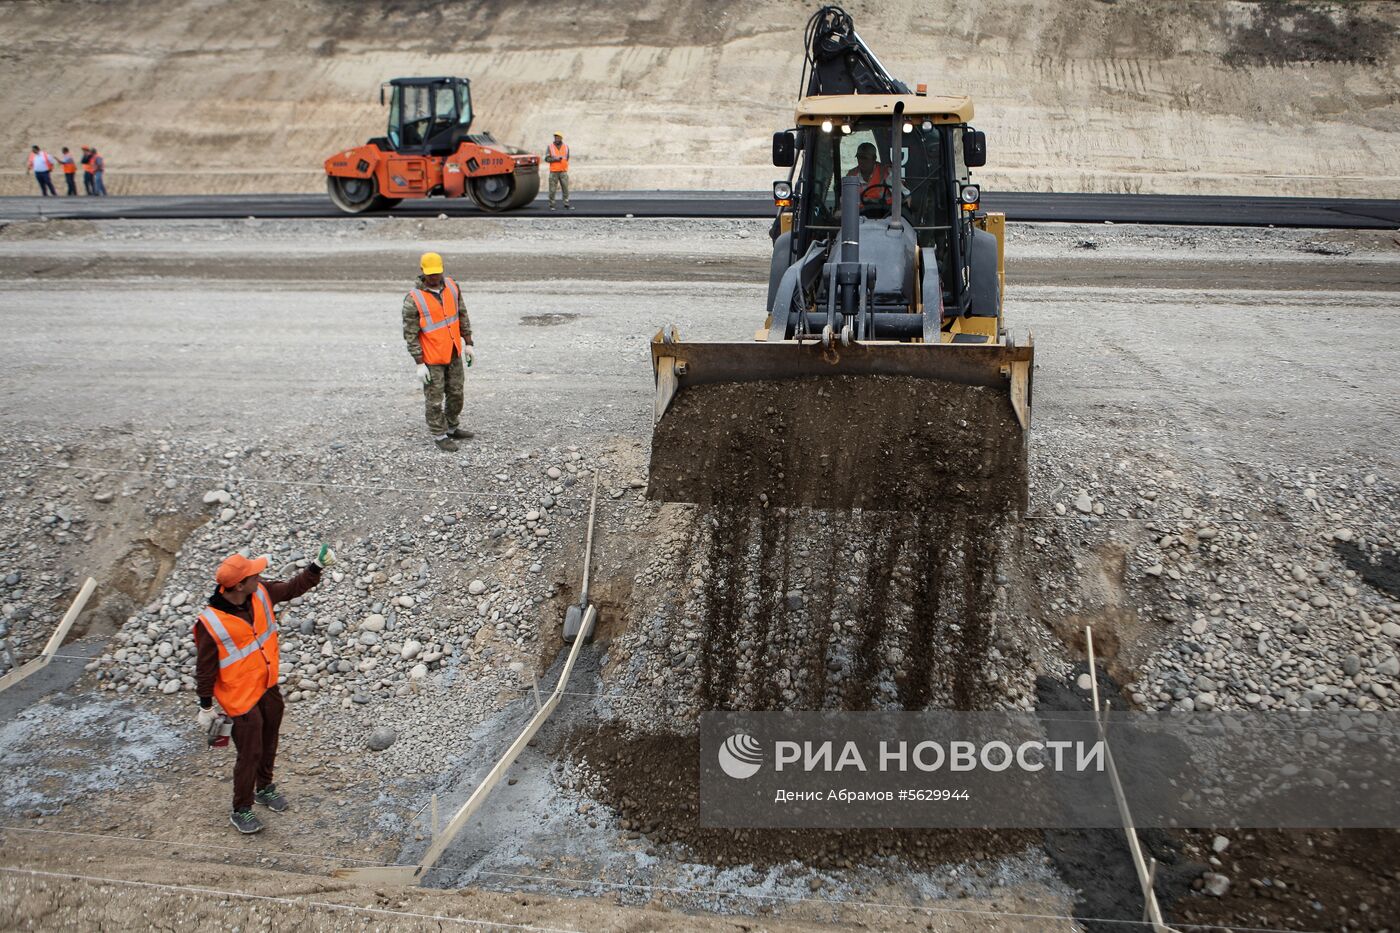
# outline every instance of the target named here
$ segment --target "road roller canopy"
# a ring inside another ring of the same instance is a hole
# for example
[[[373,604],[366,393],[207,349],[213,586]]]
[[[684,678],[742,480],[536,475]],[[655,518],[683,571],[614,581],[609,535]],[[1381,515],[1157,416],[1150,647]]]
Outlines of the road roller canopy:
[[[390,89],[388,97],[389,108],[386,135],[393,150],[406,153],[444,154],[452,149],[469,130],[472,120],[470,82],[467,78],[439,77],[401,78],[392,79],[384,85]]]

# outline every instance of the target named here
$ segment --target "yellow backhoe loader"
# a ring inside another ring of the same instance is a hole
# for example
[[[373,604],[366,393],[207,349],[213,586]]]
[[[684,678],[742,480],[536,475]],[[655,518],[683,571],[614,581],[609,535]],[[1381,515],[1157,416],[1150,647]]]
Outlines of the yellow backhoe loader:
[[[774,506],[983,511],[1023,510],[1026,502],[1026,452],[1031,410],[1033,345],[1009,337],[1003,315],[1004,215],[984,212],[970,171],[986,163],[986,137],[970,125],[974,106],[966,96],[931,96],[890,78],[839,7],[822,7],[809,23],[802,95],[793,127],[773,135],[773,162],[790,173],[772,186],[777,207],[766,319],[751,342],[686,343],[673,328],[657,333],[651,345],[656,391],[648,495],[659,500],[703,503],[739,497]]]

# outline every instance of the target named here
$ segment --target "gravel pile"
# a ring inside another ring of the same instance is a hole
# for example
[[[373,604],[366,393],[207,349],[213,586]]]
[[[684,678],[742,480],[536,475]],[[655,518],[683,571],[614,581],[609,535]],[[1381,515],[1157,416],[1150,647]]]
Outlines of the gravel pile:
[[[1122,459],[1088,475],[1061,469],[1039,485],[1050,492],[1036,507],[1046,511],[1033,519],[1033,551],[1023,559],[1040,575],[1046,617],[1079,626],[1092,622],[1111,639],[1104,646],[1120,658],[1128,693],[1138,707],[1181,711],[1223,709],[1396,709],[1400,704],[1400,595],[1395,568],[1400,509],[1396,486],[1377,473],[1351,464],[1330,470],[1236,465],[1240,480],[1226,484],[1212,471]],[[1094,586],[1094,571],[1107,564],[1121,576],[1122,591],[1106,594]]]
[[[48,640],[93,564],[91,556],[131,557],[111,554],[108,542],[111,516],[137,514],[149,525],[142,537],[160,538],[159,525],[174,512],[171,501],[132,503],[139,489],[115,475],[96,483],[67,469],[75,449],[58,444],[11,444],[0,451],[0,468],[6,473],[6,483],[0,490],[0,675],[38,654]],[[91,616],[128,604],[126,588],[97,596],[89,604]],[[83,634],[86,625],[79,623],[73,634]],[[137,561],[153,572],[149,560]],[[158,549],[157,541],[146,542]]]
[[[347,470],[344,453],[272,455],[266,447],[184,450],[166,439],[130,466],[151,476],[20,467],[0,502],[7,520],[1,616],[7,665],[36,654],[79,581],[70,570],[104,541],[106,517],[126,506],[142,521],[185,513],[186,522],[206,518],[178,551],[158,597],[131,608],[108,651],[89,666],[101,689],[122,694],[171,694],[193,691],[191,623],[207,598],[209,569],[228,551],[272,552],[274,577],[290,577],[327,533],[344,559],[320,587],[292,603],[283,624],[283,689],[291,702],[329,713],[317,724],[334,747],[359,748],[376,725],[392,726],[404,764],[465,742],[455,734],[522,692],[558,650],[553,627],[575,576],[591,464],[579,450],[529,451],[470,466],[489,473],[501,495],[419,502],[387,492],[357,515],[348,500],[365,492],[266,485],[238,480],[298,476],[351,486],[386,483],[368,462]],[[1212,471],[1121,458],[1086,470],[1043,444],[1035,458],[1031,515],[987,544],[994,550],[975,665],[960,676],[972,678],[980,706],[1030,708],[1035,675],[1068,671],[1079,627],[1092,623],[1135,704],[1154,709],[1393,709],[1399,701],[1400,604],[1394,597],[1396,486],[1374,472],[1261,469],[1228,486]],[[956,705],[957,666],[944,664],[969,637],[957,629],[967,542],[949,538],[941,547],[952,568],[936,627],[920,629],[909,527],[877,518],[776,510],[743,529],[687,506],[659,506],[641,500],[635,463],[604,485],[599,534],[600,570],[629,585],[607,664],[605,688],[629,701],[618,706],[641,733],[673,731],[716,700],[768,708],[918,704]],[[220,482],[175,479],[194,464],[219,463]],[[864,622],[880,592],[889,626],[878,636]],[[73,449],[24,450],[59,464],[85,462]],[[910,691],[910,673],[936,670],[924,692]],[[932,656],[913,648],[932,641]]]
[[[211,571],[228,552],[271,553],[270,579],[288,579],[304,566],[323,538],[335,546],[341,561],[324,575],[321,586],[281,607],[281,669],[284,694],[291,704],[308,704],[326,739],[346,749],[364,745],[373,717],[329,714],[364,707],[389,721],[405,747],[440,756],[442,720],[482,715],[530,684],[540,650],[540,629],[557,621],[550,604],[559,580],[577,570],[560,562],[581,536],[593,466],[577,448],[522,452],[488,463],[463,464],[463,471],[489,470],[491,494],[456,496],[447,489],[432,502],[383,490],[347,489],[390,485],[370,464],[327,466],[337,453],[312,460],[301,454],[274,455],[265,447],[190,450],[163,440],[149,454],[125,458],[129,474],[62,469],[64,464],[100,461],[113,466],[115,451],[80,453],[56,468],[21,469],[0,503],[8,520],[5,552],[17,568],[0,577],[4,584],[5,646],[20,663],[41,648],[75,582],[69,574],[40,568],[83,564],[85,555],[64,556],[63,548],[115,531],[101,512],[89,523],[85,513],[110,507],[116,495],[143,501],[133,508],[138,526],[165,510],[189,509],[192,531],[178,548],[157,596],[120,619],[109,649],[86,666],[99,689],[121,695],[169,695],[194,691],[194,647],[191,628],[213,589]],[[313,484],[319,472],[330,485],[322,488],[283,484],[289,476]],[[223,474],[222,481],[190,480],[195,463],[203,476]],[[432,469],[453,469],[445,460],[425,462]],[[44,458],[64,456],[62,449],[48,449]],[[447,689],[454,697],[445,705],[439,695]],[[140,540],[140,527],[125,533]]]

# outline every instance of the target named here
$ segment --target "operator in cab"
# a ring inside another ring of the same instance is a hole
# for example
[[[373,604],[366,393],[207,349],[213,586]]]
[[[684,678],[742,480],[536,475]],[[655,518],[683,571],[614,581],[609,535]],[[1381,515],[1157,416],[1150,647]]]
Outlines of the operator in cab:
[[[858,146],[856,152],[856,165],[846,173],[847,177],[858,177],[865,183],[861,191],[862,210],[883,205],[887,210],[891,204],[890,169],[878,161],[876,145],[867,141]]]

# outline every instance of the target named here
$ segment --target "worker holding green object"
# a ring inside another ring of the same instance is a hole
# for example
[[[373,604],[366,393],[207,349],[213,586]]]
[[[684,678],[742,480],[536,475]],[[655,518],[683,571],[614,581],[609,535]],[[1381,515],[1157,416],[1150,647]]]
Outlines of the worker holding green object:
[[[197,654],[195,684],[200,708],[196,719],[207,736],[221,714],[232,720],[231,736],[238,752],[234,770],[234,792],[230,822],[242,834],[261,832],[263,825],[252,810],[255,802],[277,813],[289,806],[274,782],[274,769],[284,705],[278,684],[280,655],[275,605],[296,598],[320,583],[322,570],[337,563],[333,549],[322,543],[308,566],[289,581],[263,581],[261,574],[269,567],[269,558],[231,554],[221,564],[215,576],[217,587],[192,628]]]

